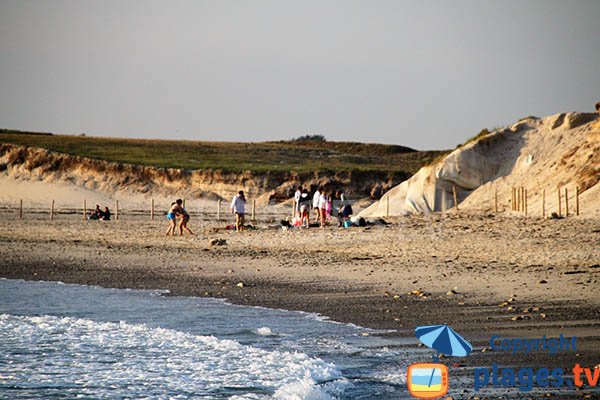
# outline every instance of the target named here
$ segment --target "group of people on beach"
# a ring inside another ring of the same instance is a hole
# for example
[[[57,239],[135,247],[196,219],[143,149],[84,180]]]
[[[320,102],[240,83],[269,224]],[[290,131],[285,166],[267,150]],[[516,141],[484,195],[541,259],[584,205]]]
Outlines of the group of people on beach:
[[[353,211],[350,203],[346,197],[343,191],[329,192],[325,190],[322,186],[319,186],[311,196],[306,188],[298,186],[294,196],[294,212],[292,224],[294,226],[309,228],[311,226],[310,217],[310,209],[314,210],[315,216],[312,226],[317,226],[324,227],[333,216],[337,214],[338,224],[341,225],[351,217]],[[182,199],[177,199],[171,206],[167,214],[167,219],[170,225],[166,235],[175,235],[178,228],[180,236],[185,229],[189,234],[194,235],[187,225],[190,219],[190,214],[185,210]],[[244,230],[245,216],[245,208],[246,200],[244,191],[240,190],[233,198],[230,207],[231,213],[235,215],[235,230],[239,232]]]
[[[341,226],[345,221],[349,219],[353,212],[351,205],[343,191],[327,191],[320,185],[310,197],[308,189],[299,185],[294,195],[294,216],[293,225],[308,228],[310,227],[310,209],[315,210],[315,215],[314,224],[324,227],[333,215],[337,215],[338,222]]]
[[[183,201],[182,199],[178,199],[172,203],[167,215],[167,219],[169,222],[169,228],[166,234],[167,236],[176,234],[177,229],[182,236],[185,229],[189,234],[194,235],[188,226],[191,217],[184,207]],[[236,231],[241,231],[244,229],[245,215],[245,207],[246,199],[243,191],[239,191],[237,195],[233,198],[230,208],[232,214],[235,214],[235,227]]]
[[[111,216],[111,213],[108,207],[104,207],[103,211],[98,204],[97,204],[95,208],[90,214],[88,217],[89,220],[110,220]]]

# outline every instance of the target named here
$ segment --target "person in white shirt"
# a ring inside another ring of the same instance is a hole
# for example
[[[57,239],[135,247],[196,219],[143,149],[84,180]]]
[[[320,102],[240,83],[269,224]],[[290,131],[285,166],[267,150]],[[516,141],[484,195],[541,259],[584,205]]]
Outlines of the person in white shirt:
[[[296,191],[294,195],[294,210],[293,215],[294,217],[298,216],[299,218],[300,200],[302,192],[302,186],[298,186]]]
[[[320,215],[320,226],[323,228],[325,225],[327,217],[327,209],[329,200],[327,196],[327,193],[323,190],[320,195],[319,200],[318,206]]]
[[[321,195],[320,191],[323,189],[320,187],[318,187],[313,196],[313,203],[312,205],[314,210],[316,211],[315,216],[315,223],[320,221],[320,217],[319,200]]]
[[[301,221],[301,225],[304,225],[305,228],[309,228],[310,223],[309,212],[311,201],[309,194],[307,189],[303,189],[299,201],[299,217]]]
[[[238,195],[233,198],[230,208],[232,212],[236,216],[236,220],[235,225],[238,232],[242,231],[244,226],[245,208],[245,204],[246,200],[243,191],[239,191]]]

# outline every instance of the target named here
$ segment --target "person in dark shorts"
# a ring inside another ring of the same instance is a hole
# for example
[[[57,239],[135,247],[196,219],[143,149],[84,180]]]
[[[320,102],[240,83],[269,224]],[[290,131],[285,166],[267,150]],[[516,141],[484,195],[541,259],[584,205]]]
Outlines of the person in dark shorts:
[[[182,204],[182,200],[178,198],[177,203],[179,206],[179,211],[176,215],[181,218],[178,225],[179,229],[179,232],[182,237],[183,233],[184,228],[189,234],[194,235],[194,233],[189,229],[187,225],[190,219],[189,215],[185,209]]]
[[[230,208],[236,219],[235,223],[236,231],[240,232],[244,229],[245,209],[245,205],[246,199],[243,191],[239,191],[237,195],[233,199]]]

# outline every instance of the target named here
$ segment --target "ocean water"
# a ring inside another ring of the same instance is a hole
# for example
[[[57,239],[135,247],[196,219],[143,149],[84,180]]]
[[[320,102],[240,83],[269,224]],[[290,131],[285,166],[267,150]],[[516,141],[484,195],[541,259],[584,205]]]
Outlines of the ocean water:
[[[20,399],[29,398],[157,398],[181,399],[188,398],[223,399],[332,399],[409,398],[405,383],[406,366],[419,359],[408,344],[415,344],[415,340],[373,336],[378,332],[352,325],[333,322],[314,314],[232,305],[218,299],[167,296],[161,291],[125,290],[47,282],[30,282],[0,279],[0,398]]]

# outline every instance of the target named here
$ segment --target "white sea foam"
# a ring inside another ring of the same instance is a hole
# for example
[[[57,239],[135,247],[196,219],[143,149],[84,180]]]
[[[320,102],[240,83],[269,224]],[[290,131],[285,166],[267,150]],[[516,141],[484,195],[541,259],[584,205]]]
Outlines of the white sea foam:
[[[149,295],[152,296],[162,296],[167,295],[171,293],[171,291],[167,289],[155,289],[150,291],[149,290]]]
[[[261,327],[256,329],[256,333],[259,335],[266,336],[271,336],[275,335],[269,327]]]
[[[273,397],[278,400],[330,400],[334,398],[314,385],[313,379],[305,378],[300,380],[287,384],[277,390]]]
[[[378,377],[381,381],[399,385],[402,385],[406,383],[406,371],[394,371],[396,372],[391,372],[383,374]]]
[[[319,383],[335,381],[342,375],[333,365],[299,352],[269,351],[210,336],[198,336],[170,329],[148,327],[142,324],[99,322],[83,319],[50,316],[26,317],[1,314],[0,319],[0,351],[6,361],[0,379],[1,385],[21,387],[21,395],[29,390],[34,394],[37,387],[53,387],[67,395],[93,395],[99,397],[179,397],[194,396],[227,397],[234,395],[239,399],[257,399],[269,392],[280,398],[330,398]]]

